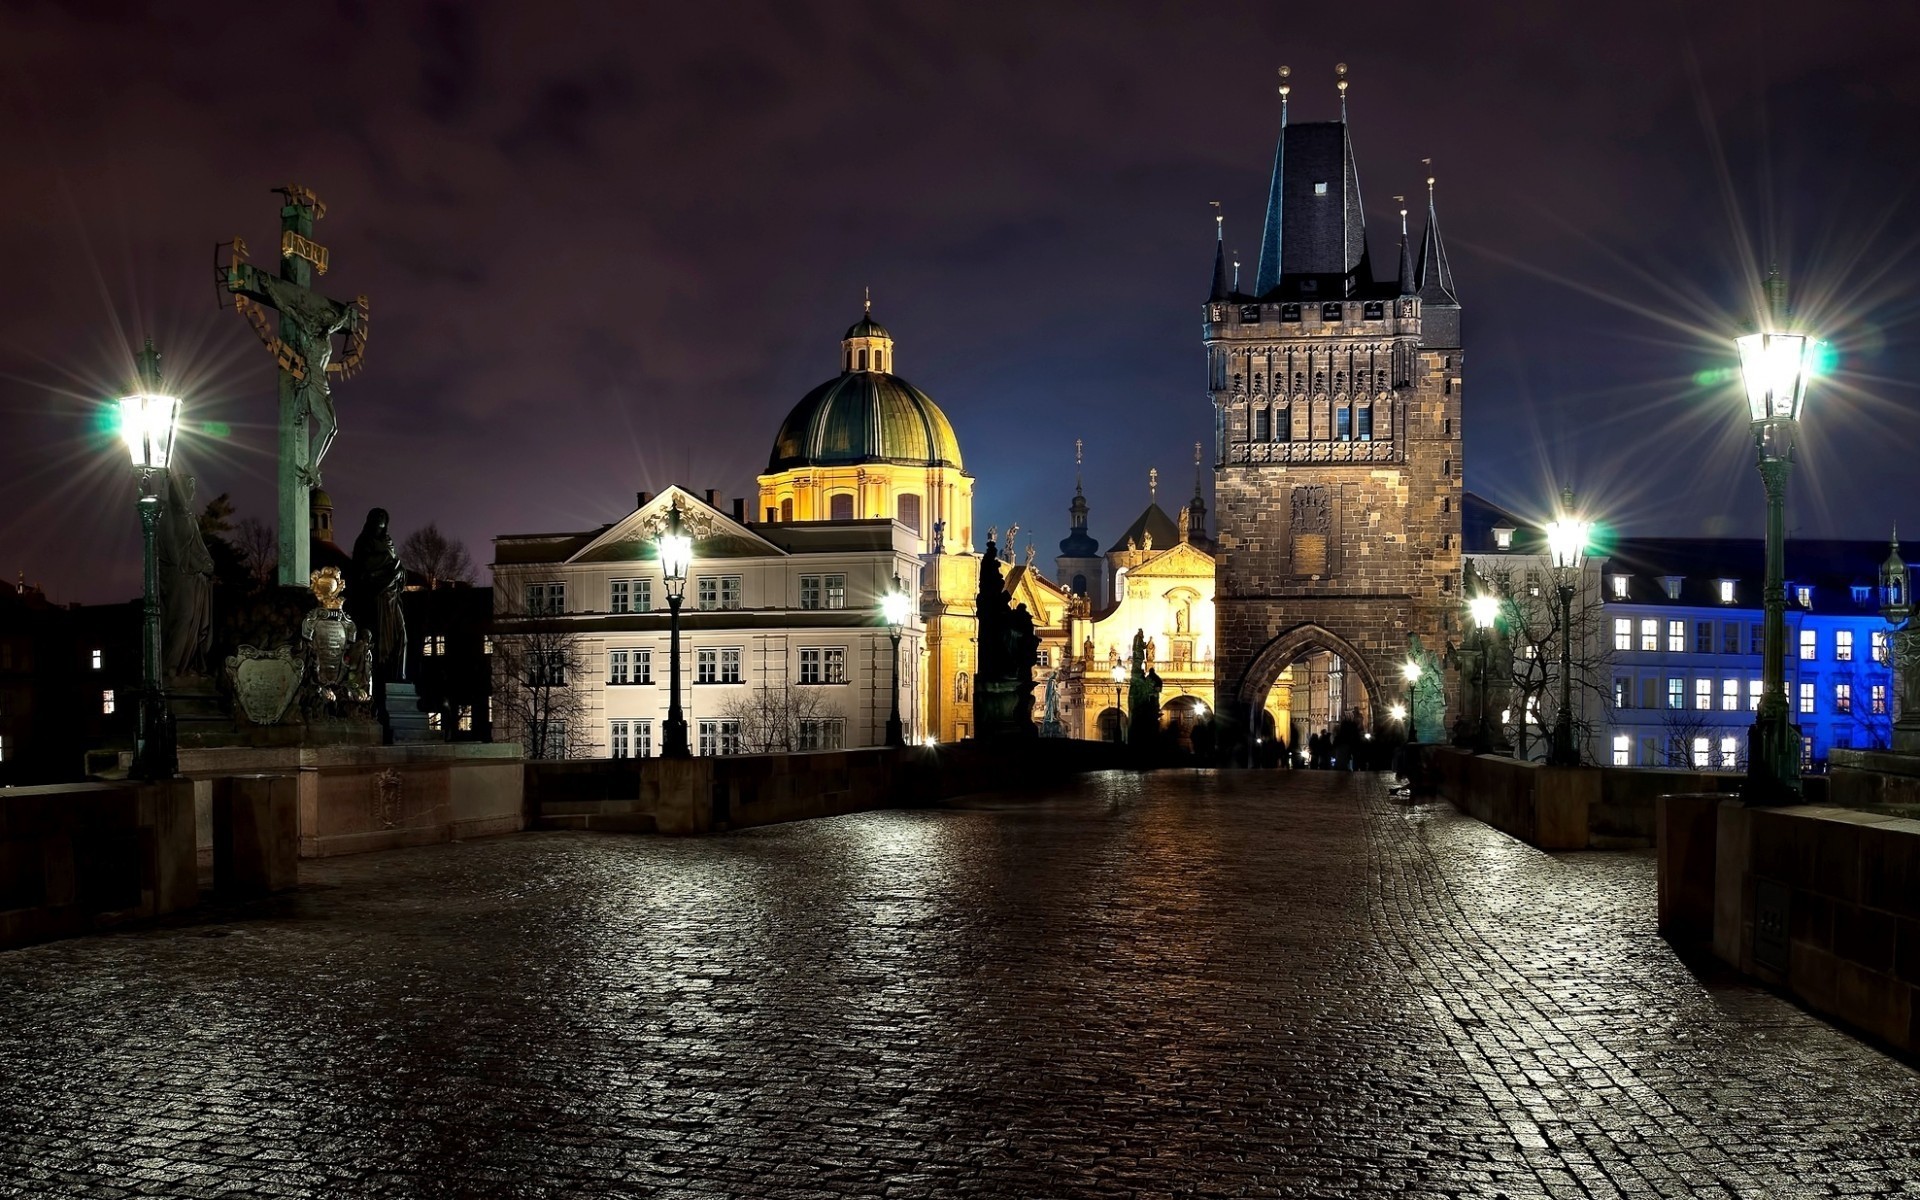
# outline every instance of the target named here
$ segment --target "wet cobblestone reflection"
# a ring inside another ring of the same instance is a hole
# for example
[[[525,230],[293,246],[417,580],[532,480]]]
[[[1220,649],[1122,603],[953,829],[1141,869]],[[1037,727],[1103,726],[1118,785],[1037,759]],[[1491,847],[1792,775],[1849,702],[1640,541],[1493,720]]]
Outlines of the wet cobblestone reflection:
[[[1762,991],[1688,970],[1653,933],[1649,854],[1541,855],[1439,805],[1393,804],[1375,778],[1304,774],[1099,776],[1047,801],[982,802],[966,810],[870,814],[696,841],[544,833],[305,865],[298,893],[192,925],[59,943],[0,955],[0,1196],[1064,1196],[1826,1196],[1920,1194],[1920,1075]]]

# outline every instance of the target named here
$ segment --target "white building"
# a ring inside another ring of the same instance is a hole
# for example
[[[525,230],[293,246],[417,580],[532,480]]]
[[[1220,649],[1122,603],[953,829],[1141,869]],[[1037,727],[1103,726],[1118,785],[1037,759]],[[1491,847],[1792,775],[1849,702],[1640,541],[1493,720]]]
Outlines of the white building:
[[[911,596],[920,586],[919,535],[897,520],[885,518],[751,525],[674,486],[610,525],[586,532],[495,538],[495,726],[543,757],[613,757],[658,755],[669,706],[669,611],[656,542],[675,504],[695,545],[681,613],[682,707],[695,755],[884,745],[894,683],[894,650],[879,604],[897,578]],[[917,613],[903,632],[898,654],[900,710],[908,741],[915,740],[921,629]]]

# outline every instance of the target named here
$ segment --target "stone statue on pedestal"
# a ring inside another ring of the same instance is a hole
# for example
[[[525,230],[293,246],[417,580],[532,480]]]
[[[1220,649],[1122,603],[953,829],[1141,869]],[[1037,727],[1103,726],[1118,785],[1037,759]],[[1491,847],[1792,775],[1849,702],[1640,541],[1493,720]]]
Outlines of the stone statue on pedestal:
[[[1412,740],[1423,743],[1438,743],[1445,739],[1445,681],[1443,665],[1431,650],[1426,649],[1417,634],[1409,638],[1408,662],[1417,664],[1420,669],[1418,678],[1412,682],[1408,706]]]
[[[160,590],[164,679],[170,682],[206,675],[211,641],[210,586],[214,563],[203,539],[193,505],[195,481],[192,475],[177,472],[169,473],[165,514],[156,548]]]
[[[977,733],[983,739],[1035,736],[1037,732],[1032,718],[1034,681],[1032,671],[1039,642],[1032,617],[1023,605],[1013,606],[1005,589],[998,550],[991,535],[981,560],[977,605],[978,662],[975,675],[974,704]]]
[[[390,533],[388,512],[380,507],[371,510],[353,548],[352,585],[348,592],[348,610],[364,632],[373,652],[377,679],[381,682],[400,682],[406,678],[407,636],[401,598],[405,588],[405,574]]]

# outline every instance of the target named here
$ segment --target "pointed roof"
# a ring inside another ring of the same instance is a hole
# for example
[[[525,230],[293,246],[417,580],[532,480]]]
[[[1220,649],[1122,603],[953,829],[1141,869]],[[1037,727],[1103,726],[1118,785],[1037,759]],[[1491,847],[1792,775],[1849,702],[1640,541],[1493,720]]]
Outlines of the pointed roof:
[[[1224,300],[1229,294],[1229,287],[1223,237],[1223,233],[1217,240],[1211,290],[1209,299],[1213,301]]]
[[[1416,275],[1418,296],[1428,305],[1459,305],[1450,266],[1440,232],[1434,198],[1434,178],[1428,177],[1429,203],[1426,227]]]
[[[1401,223],[1402,227],[1399,248],[1399,294],[1404,297],[1417,294],[1417,277],[1412,256],[1407,220],[1407,210],[1403,207],[1400,211]]]
[[[1348,126],[1344,120],[1283,126],[1276,152],[1255,291],[1263,298],[1290,280],[1305,277],[1333,282],[1333,296],[1347,294],[1355,283],[1363,286],[1372,282],[1366,239],[1364,211]]]
[[[784,556],[788,553],[680,486],[672,484],[621,520],[605,528],[565,558],[567,562],[619,562],[658,558],[657,538],[666,523],[669,512],[677,503],[685,529],[694,539],[696,556],[709,559],[741,557]]]
[[[1140,516],[1110,544],[1109,553],[1128,551],[1130,542],[1133,549],[1146,549],[1146,536],[1151,533],[1153,548],[1157,550],[1172,547],[1180,542],[1177,523],[1156,503],[1150,503]]]

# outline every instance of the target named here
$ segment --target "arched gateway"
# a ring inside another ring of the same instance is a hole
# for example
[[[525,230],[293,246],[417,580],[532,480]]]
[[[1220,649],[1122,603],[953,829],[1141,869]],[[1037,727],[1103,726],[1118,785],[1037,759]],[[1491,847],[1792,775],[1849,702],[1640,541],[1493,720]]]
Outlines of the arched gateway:
[[[1372,724],[1390,698],[1382,689],[1372,659],[1350,641],[1315,623],[1302,623],[1274,636],[1255,653],[1228,694],[1248,736],[1254,739],[1284,738],[1288,747],[1297,747],[1312,732],[1336,727],[1343,715],[1358,710],[1363,727]],[[1260,757],[1258,750],[1240,755],[1243,759]]]
[[[1370,259],[1351,137],[1345,120],[1289,123],[1283,106],[1281,140],[1265,216],[1259,267],[1249,292],[1227,273],[1223,238],[1218,242],[1211,294],[1202,313],[1209,393],[1215,412],[1216,566],[1216,695],[1223,710],[1222,746],[1245,748],[1260,731],[1263,707],[1283,671],[1302,662],[1325,661],[1327,691],[1357,680],[1372,707],[1391,696],[1398,664],[1414,635],[1436,653],[1452,639],[1461,568],[1462,432],[1461,313],[1430,193],[1423,242],[1417,252],[1402,228],[1397,277],[1376,278]]]

